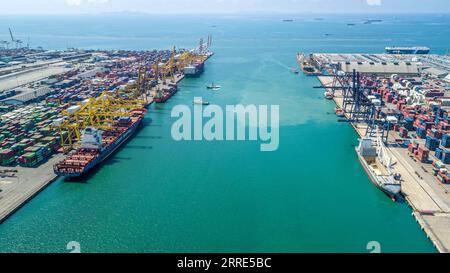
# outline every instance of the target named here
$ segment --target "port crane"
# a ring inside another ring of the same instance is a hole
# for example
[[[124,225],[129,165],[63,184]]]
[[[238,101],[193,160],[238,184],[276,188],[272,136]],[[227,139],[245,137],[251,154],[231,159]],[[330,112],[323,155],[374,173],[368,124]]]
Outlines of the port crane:
[[[194,55],[193,51],[185,51],[177,57],[176,66],[176,70],[180,72],[183,71],[184,68],[188,66],[195,61],[195,53]]]
[[[175,57],[176,49],[174,46],[169,59],[166,63],[162,64],[160,69],[161,75],[162,80],[170,79],[173,81],[175,81]]]
[[[318,86],[314,88],[320,88],[332,90],[333,95],[340,89],[342,97],[342,109],[349,115],[348,122],[357,123],[367,123],[366,135],[373,136],[381,126],[381,134],[382,138],[387,140],[388,135],[392,124],[396,123],[393,119],[393,117],[380,118],[379,116],[380,112],[372,101],[368,97],[376,87],[374,86],[365,86],[361,84],[361,74],[355,70],[351,73],[342,73],[338,71],[335,71],[331,86]]]
[[[2,44],[2,49],[9,49],[9,42],[5,40],[1,40],[3,41],[0,41],[1,46]]]
[[[145,95],[146,91],[145,85],[146,73],[144,66],[141,65],[138,69],[137,75],[137,79],[134,83],[130,83],[125,87],[124,92],[127,96],[131,96],[134,99],[138,99]],[[119,96],[119,91],[118,94]]]
[[[335,72],[331,86],[319,86],[314,88],[320,88],[332,90],[333,96],[337,90],[341,90],[343,101],[342,108],[346,113],[350,114],[350,119],[353,122],[369,122],[375,113],[375,107],[371,100],[366,96],[375,87],[367,86],[362,86],[360,78],[361,74],[355,70],[351,74]]]
[[[73,148],[74,144],[81,140],[81,131],[88,127],[93,127],[102,130],[110,130],[116,118],[130,116],[129,112],[134,109],[143,108],[145,103],[141,100],[135,99],[126,99],[114,96],[108,93],[108,91],[104,91],[100,96],[78,104],[78,109],[72,113],[67,109],[62,111],[63,119],[58,123],[53,124],[52,128],[59,130],[61,145],[65,152]]]
[[[179,72],[183,71],[185,67],[192,65],[195,61],[205,61],[211,53],[210,48],[212,44],[212,37],[213,36],[209,35],[207,41],[208,42],[204,42],[203,38],[200,39],[199,45],[195,48],[190,50],[186,50],[179,53],[174,59],[175,63],[174,68],[175,66],[175,71]]]
[[[19,49],[20,48],[22,43],[23,43],[22,41],[14,38],[11,28],[9,28],[10,38],[11,36],[11,42],[14,43],[15,43],[17,49]]]
[[[151,66],[152,72],[152,77],[149,77],[149,80],[153,81],[158,82],[160,78],[160,68],[159,63],[161,62],[160,58],[155,64]]]
[[[206,43],[202,37],[200,40],[198,48],[196,50],[198,55],[206,55],[210,53],[210,48],[212,44],[212,36],[210,35],[208,35]]]

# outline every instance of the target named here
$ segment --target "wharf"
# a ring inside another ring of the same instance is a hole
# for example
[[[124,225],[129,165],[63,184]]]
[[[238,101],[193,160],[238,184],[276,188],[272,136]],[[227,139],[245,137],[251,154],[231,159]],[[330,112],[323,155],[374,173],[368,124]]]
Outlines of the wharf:
[[[59,177],[53,172],[53,166],[64,159],[64,154],[56,154],[43,164],[35,168],[11,167],[0,167],[0,224],[6,220],[14,213],[23,206],[35,196]],[[178,83],[184,79],[184,75],[180,74],[175,77],[175,83]],[[147,105],[151,105],[153,102],[153,97],[148,97]]]
[[[0,224],[3,222],[45,188],[59,177],[53,172],[53,166],[64,159],[66,155],[60,154],[55,154],[47,162],[35,168],[11,167],[0,167]],[[69,70],[64,67],[65,62],[56,61],[47,63],[44,65],[30,67],[26,70],[20,71],[4,71],[6,75],[0,76],[0,82],[3,88],[7,89],[31,83],[53,75],[60,74]],[[162,88],[170,84],[177,84],[185,78],[184,73],[176,74],[173,80],[168,80],[164,82],[159,82],[157,86],[147,91],[142,97],[146,102],[146,106],[151,105],[154,101],[152,96],[158,88]],[[209,54],[206,59],[210,58],[213,54]]]
[[[442,253],[450,253],[450,185],[441,185],[431,173],[431,167],[418,162],[409,156],[407,149],[402,148],[393,142],[386,145],[394,162],[397,162],[394,167],[395,172],[402,175],[402,191],[413,211],[413,215],[430,240],[431,240],[438,251]],[[351,122],[351,124],[360,137],[364,136],[367,128],[367,124]],[[331,87],[334,78],[330,76],[319,76],[318,78],[323,87]],[[338,107],[342,107],[343,103],[343,98],[341,90],[335,90],[335,94],[334,101]],[[388,139],[396,139],[392,131]],[[346,113],[346,118],[349,119],[349,115]]]
[[[173,80],[167,80],[167,82],[165,83],[160,81],[156,86],[147,91],[147,96],[151,96],[152,98],[150,99],[151,101],[149,104],[153,103],[153,99],[154,95],[158,92],[157,91],[166,87],[168,87],[169,84],[177,84],[180,82],[185,78],[184,74],[176,74]]]
[[[50,184],[58,178],[53,171],[53,165],[60,161],[65,157],[61,154],[57,154],[52,157],[42,165],[36,168],[10,167],[0,167],[0,172],[13,170],[18,172],[16,173],[7,173],[10,174],[15,174],[12,176],[0,174],[0,223],[4,222],[11,215],[30,200],[36,195]]]
[[[45,79],[51,76],[62,74],[70,70],[71,69],[64,66],[68,63],[60,61],[62,62],[57,62],[49,63],[45,65],[24,69],[20,71],[14,72],[6,75],[0,76],[0,91],[3,91],[12,89]]]

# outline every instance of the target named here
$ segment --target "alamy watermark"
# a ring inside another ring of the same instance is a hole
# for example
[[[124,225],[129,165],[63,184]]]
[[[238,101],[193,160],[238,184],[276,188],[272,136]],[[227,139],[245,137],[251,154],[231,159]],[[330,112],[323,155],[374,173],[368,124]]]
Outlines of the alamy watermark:
[[[371,252],[369,253],[381,253],[381,246],[380,242],[376,241],[372,241],[368,243],[366,247],[367,250]]]
[[[68,253],[81,253],[81,244],[79,242],[75,241],[70,241],[72,242],[67,243],[66,249],[71,252]]]
[[[279,147],[279,105],[246,105],[227,105],[224,110],[221,106],[215,105],[208,105],[200,97],[196,97],[194,101],[194,109],[192,114],[191,106],[183,105],[178,105],[173,108],[171,114],[172,118],[178,118],[172,125],[171,133],[174,140],[179,141],[199,141],[203,140],[210,141],[261,141],[260,150],[264,152],[269,152],[276,151]]]

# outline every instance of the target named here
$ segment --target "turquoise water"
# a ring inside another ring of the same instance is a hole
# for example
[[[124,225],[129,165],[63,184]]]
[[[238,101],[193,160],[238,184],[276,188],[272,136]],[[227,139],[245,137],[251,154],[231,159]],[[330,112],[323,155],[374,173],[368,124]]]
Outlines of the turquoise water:
[[[366,246],[369,241],[379,241],[383,252],[431,252],[435,250],[415,221],[407,205],[394,203],[370,183],[354,152],[358,137],[348,124],[338,123],[333,111],[333,103],[323,100],[320,90],[312,89],[318,83],[316,79],[293,74],[288,70],[295,66],[296,52],[381,52],[386,45],[424,45],[432,47],[435,52],[444,53],[450,39],[449,17],[419,17],[389,16],[380,24],[346,27],[347,22],[359,22],[367,17],[325,16],[326,20],[318,22],[306,17],[297,17],[294,23],[282,23],[280,18],[263,16],[172,17],[156,16],[116,18],[109,17],[27,18],[0,18],[0,29],[13,24],[19,37],[29,35],[32,45],[59,48],[67,47],[144,49],[195,46],[198,37],[213,33],[215,56],[207,62],[207,70],[201,78],[183,80],[179,93],[166,104],[152,106],[145,120],[145,125],[133,139],[82,184],[58,180],[0,226],[0,252],[65,252],[68,241],[79,241],[83,252],[367,252]],[[201,96],[206,100],[222,106],[233,104],[280,104],[280,147],[276,152],[262,153],[258,142],[174,142],[169,131],[173,122],[170,116],[171,108],[178,104],[190,105],[194,96]],[[212,81],[223,86],[220,92],[212,93],[204,88]]]

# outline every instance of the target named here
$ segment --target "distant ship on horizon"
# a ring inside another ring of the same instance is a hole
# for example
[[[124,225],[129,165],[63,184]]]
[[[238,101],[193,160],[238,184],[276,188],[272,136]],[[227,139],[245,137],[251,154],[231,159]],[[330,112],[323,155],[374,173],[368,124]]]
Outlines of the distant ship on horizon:
[[[415,47],[398,47],[394,46],[392,47],[386,47],[385,50],[387,54],[429,54],[431,50],[430,48],[426,47],[417,46]]]

